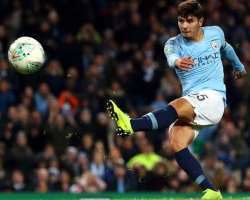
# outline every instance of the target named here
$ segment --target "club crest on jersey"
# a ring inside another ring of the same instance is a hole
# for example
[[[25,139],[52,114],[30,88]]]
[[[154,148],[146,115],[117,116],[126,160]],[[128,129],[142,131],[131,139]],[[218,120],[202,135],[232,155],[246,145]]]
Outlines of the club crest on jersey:
[[[212,41],[211,43],[211,47],[214,49],[218,49],[218,43],[216,41]]]

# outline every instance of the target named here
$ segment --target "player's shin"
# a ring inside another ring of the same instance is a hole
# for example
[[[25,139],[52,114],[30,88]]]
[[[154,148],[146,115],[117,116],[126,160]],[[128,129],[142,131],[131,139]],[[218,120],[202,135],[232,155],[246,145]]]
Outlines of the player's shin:
[[[140,118],[131,119],[131,125],[134,131],[140,131],[155,130],[165,128],[167,128],[174,122],[178,119],[178,116],[176,111],[174,107],[170,105],[165,108],[152,112],[151,112],[145,115]]]
[[[204,174],[204,173],[199,162],[197,160],[190,152],[188,149],[189,148],[187,148],[180,150],[181,151],[175,153],[175,156],[176,160],[181,168],[188,174],[190,178],[204,190],[209,188],[210,189],[215,190],[214,187],[208,180]]]

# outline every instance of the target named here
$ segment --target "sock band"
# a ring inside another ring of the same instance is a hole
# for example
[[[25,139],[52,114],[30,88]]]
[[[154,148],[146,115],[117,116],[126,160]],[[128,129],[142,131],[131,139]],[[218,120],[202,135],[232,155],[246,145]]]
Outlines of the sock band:
[[[155,130],[160,129],[167,128],[174,122],[178,119],[178,115],[174,107],[170,105],[166,106],[168,107],[162,109],[151,112],[139,118],[137,118],[131,119],[131,124],[132,128],[135,132],[138,131],[142,131]]]
[[[157,130],[158,128],[158,124],[157,120],[155,116],[152,112],[149,113],[144,116],[148,116],[150,119],[152,124],[152,128],[153,130]]]
[[[196,178],[195,183],[199,185],[206,179],[204,175],[200,175],[200,176]]]

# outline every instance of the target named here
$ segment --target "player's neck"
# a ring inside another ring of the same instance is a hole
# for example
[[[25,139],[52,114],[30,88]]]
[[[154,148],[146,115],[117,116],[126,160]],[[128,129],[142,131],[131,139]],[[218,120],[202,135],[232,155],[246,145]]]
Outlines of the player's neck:
[[[202,40],[204,36],[204,32],[203,32],[202,28],[200,28],[196,35],[192,38],[189,39],[196,42],[198,42]]]

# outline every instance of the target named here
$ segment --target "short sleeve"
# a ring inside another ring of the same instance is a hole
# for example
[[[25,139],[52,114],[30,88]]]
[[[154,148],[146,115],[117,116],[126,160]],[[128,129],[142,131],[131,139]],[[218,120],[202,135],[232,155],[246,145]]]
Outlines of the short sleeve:
[[[224,32],[219,26],[214,26],[214,28],[218,31],[221,41],[221,45],[222,43],[221,48],[225,48],[226,44],[226,42]]]
[[[165,44],[164,48],[164,52],[166,56],[168,63],[168,64],[170,67],[174,67],[175,65],[175,60],[179,58],[180,57],[179,55],[179,51],[178,44],[176,40],[176,38],[170,38]]]

